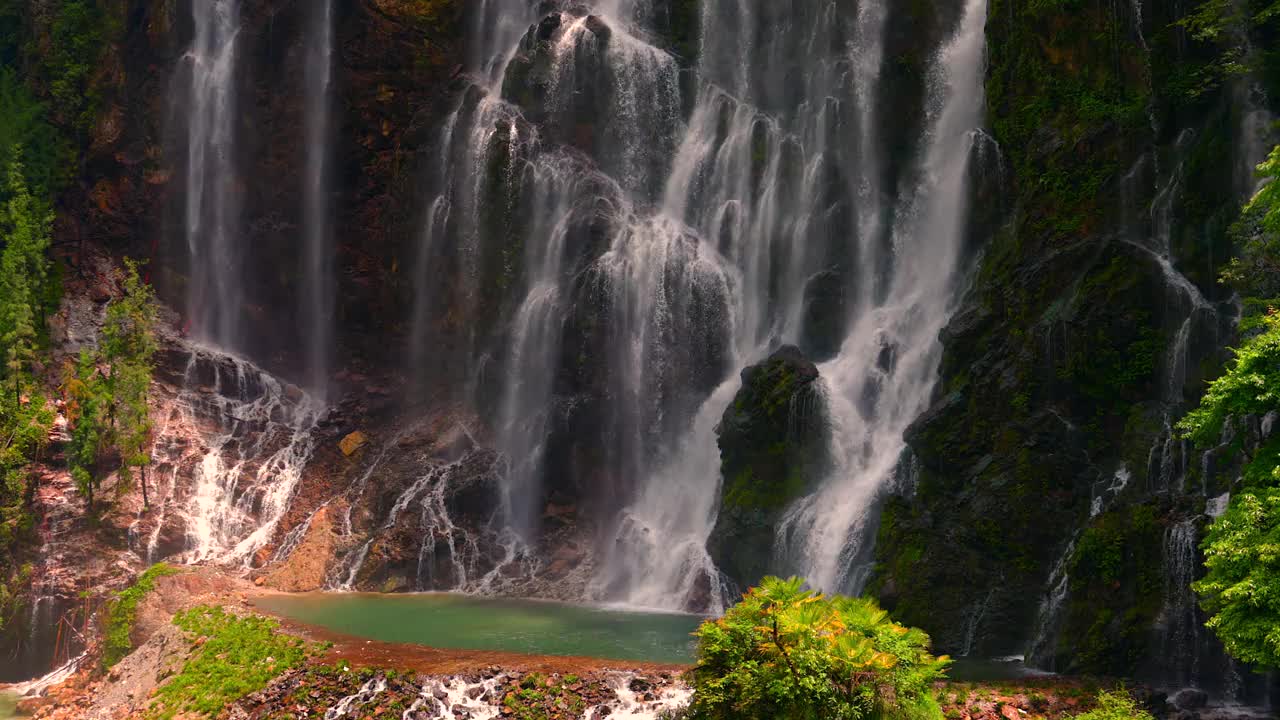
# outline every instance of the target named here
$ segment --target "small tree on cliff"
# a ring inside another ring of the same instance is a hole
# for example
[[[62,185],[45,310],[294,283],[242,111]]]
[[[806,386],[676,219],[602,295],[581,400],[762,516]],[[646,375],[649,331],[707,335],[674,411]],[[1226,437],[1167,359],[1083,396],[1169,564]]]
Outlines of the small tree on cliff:
[[[154,356],[158,348],[154,330],[158,312],[153,291],[139,276],[137,263],[126,258],[123,279],[123,294],[108,305],[101,349],[101,361],[110,369],[105,381],[108,420],[112,443],[119,452],[121,459],[120,478],[127,483],[131,482],[133,470],[138,469],[141,476],[144,504],[148,504],[145,468],[150,464],[149,447],[152,425],[147,401],[152,380]]]
[[[688,716],[693,720],[855,720],[866,718],[902,720],[942,719],[942,714],[931,692],[932,682],[941,678],[949,659],[929,654],[929,638],[924,632],[896,624],[870,599],[822,595],[805,589],[802,579],[766,578],[721,619],[705,622],[698,631],[698,661],[693,673],[695,696]]]
[[[101,455],[107,430],[104,420],[103,383],[92,354],[84,349],[75,363],[68,362],[64,369],[63,393],[65,404],[65,415],[69,426],[71,439],[67,451],[67,458],[72,476],[79,490],[87,499],[89,512],[93,513],[95,493],[99,483],[98,475]]]

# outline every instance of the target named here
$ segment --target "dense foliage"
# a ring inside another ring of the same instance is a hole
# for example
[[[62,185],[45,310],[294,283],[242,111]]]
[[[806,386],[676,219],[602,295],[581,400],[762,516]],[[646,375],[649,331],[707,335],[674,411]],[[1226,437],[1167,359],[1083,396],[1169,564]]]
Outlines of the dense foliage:
[[[145,469],[150,463],[149,449],[152,427],[147,400],[152,379],[154,355],[157,349],[155,330],[158,310],[152,289],[140,279],[135,262],[126,261],[122,279],[123,294],[108,305],[100,346],[94,354],[84,349],[75,363],[66,363],[62,388],[72,440],[67,454],[72,476],[93,511],[95,495],[110,457],[118,457],[122,491],[132,481],[134,469],[141,470],[145,503],[146,497]]]
[[[1275,551],[1280,545],[1280,486],[1249,488],[1233,497],[1226,512],[1212,524],[1205,543],[1206,576],[1193,586],[1202,598],[1202,605],[1212,616],[1208,623],[1222,641],[1228,652],[1238,659],[1261,666],[1280,667],[1280,555]]]
[[[100,72],[102,51],[119,26],[94,0],[53,0],[36,6],[28,0],[0,0],[0,189],[0,631],[19,609],[15,589],[29,580],[30,568],[21,562],[20,546],[32,538],[34,521],[30,511],[36,480],[26,469],[48,441],[54,414],[41,390],[39,361],[47,346],[46,318],[58,304],[61,288],[57,267],[50,261],[54,197],[75,174],[79,149],[87,143],[89,129],[100,105],[92,77]]]
[[[1,155],[9,158],[5,180],[0,196],[0,357],[0,483],[0,630],[17,609],[13,588],[25,582],[30,570],[15,562],[17,544],[31,535],[34,521],[27,509],[35,488],[26,466],[47,443],[53,416],[31,375],[42,340],[42,330],[48,307],[48,261],[46,257],[52,217],[47,203],[29,192],[19,147]],[[0,74],[0,93],[5,79]]]
[[[1266,183],[1245,208],[1239,221],[1232,226],[1232,233],[1239,248],[1238,254],[1223,272],[1223,279],[1249,298],[1248,305],[1255,311],[1274,305],[1280,296],[1280,184],[1274,181],[1280,177],[1280,146],[1277,146],[1259,167],[1260,176]]]
[[[720,619],[706,622],[698,631],[698,662],[692,673],[695,698],[688,717],[701,720],[850,720],[860,718],[941,718],[941,713],[931,692],[931,682],[941,678],[949,660],[929,654],[929,638],[922,631],[898,625],[870,599],[822,595],[805,589],[803,580],[767,578]]]
[[[1280,446],[1274,439],[1255,451],[1224,514],[1211,524],[1203,544],[1206,574],[1194,587],[1210,617],[1208,623],[1234,657],[1261,666],[1280,667],[1280,559],[1275,552],[1280,543]],[[1223,277],[1250,298],[1246,305],[1254,311],[1243,325],[1250,334],[1235,352],[1235,360],[1222,376],[1212,382],[1200,406],[1181,422],[1182,429],[1202,446],[1214,445],[1231,419],[1280,412],[1280,315],[1275,310],[1276,273],[1280,254],[1280,174],[1280,147],[1258,169],[1268,181],[1245,210],[1250,236]]]
[[[181,671],[161,686],[151,709],[151,716],[168,720],[175,717],[215,717],[234,700],[264,687],[276,676],[302,663],[320,647],[277,631],[278,622],[257,616],[236,616],[216,607],[201,606],[175,616],[174,623],[188,634],[194,644],[192,654]]]
[[[1280,315],[1269,313],[1260,319],[1262,332],[1249,339],[1237,350],[1233,364],[1224,375],[1211,384],[1199,407],[1188,414],[1181,424],[1189,435],[1203,445],[1209,445],[1217,440],[1228,417],[1235,415],[1264,414],[1280,407]]]
[[[52,212],[45,203],[29,193],[21,161],[15,156],[10,162],[5,185],[7,201],[0,210],[0,235],[4,241],[4,249],[0,256],[0,345],[3,349],[5,377],[15,396],[20,395],[23,379],[33,369],[39,337],[38,330],[43,324],[43,299],[47,296],[46,285],[49,277],[47,251],[50,241],[52,222]]]
[[[132,651],[133,646],[131,638],[135,624],[138,604],[154,589],[156,582],[159,578],[179,572],[176,568],[161,563],[151,567],[140,575],[132,586],[118,593],[107,607],[105,618],[105,634],[102,664],[108,668],[116,664]]]
[[[1216,86],[1229,76],[1247,73],[1255,73],[1263,76],[1273,87],[1280,78],[1280,55],[1274,46],[1274,41],[1280,33],[1280,3],[1276,0],[1203,0],[1180,23],[1195,39],[1221,48],[1220,53],[1213,61],[1196,68],[1188,77],[1188,90],[1193,93],[1199,93]],[[1252,42],[1241,42],[1247,36]]]

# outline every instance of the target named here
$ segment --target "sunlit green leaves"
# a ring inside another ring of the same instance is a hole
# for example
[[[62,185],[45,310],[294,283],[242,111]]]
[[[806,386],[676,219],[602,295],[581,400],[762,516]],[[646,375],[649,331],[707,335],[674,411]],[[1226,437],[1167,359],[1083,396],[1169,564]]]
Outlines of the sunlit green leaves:
[[[1204,544],[1206,576],[1193,586],[1201,597],[1201,605],[1212,615],[1207,625],[1213,629],[1231,655],[1243,661],[1262,666],[1280,667],[1280,486],[1256,488],[1233,497],[1225,514],[1214,522]]]
[[[709,720],[784,720],[942,717],[928,689],[931,683],[942,676],[949,659],[930,656],[927,634],[896,624],[873,600],[836,596],[830,597],[808,590],[801,579],[766,578],[721,619],[707,622],[699,630],[699,660],[694,672],[695,700],[689,716]]]

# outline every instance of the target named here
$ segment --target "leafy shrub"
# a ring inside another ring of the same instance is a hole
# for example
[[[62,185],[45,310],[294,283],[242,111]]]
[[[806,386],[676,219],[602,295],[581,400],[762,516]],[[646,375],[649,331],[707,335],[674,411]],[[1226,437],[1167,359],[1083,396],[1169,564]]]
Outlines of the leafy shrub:
[[[1275,550],[1280,544],[1280,487],[1264,487],[1238,494],[1231,499],[1227,511],[1211,525],[1204,542],[1206,575],[1192,587],[1201,595],[1201,605],[1211,616],[1207,624],[1217,635],[1231,655],[1240,660],[1264,666],[1280,667],[1280,570],[1280,559]]]
[[[1102,691],[1097,697],[1098,705],[1095,709],[1082,715],[1076,716],[1076,720],[1153,720],[1152,716],[1140,707],[1127,691],[1117,690],[1112,692]]]
[[[1244,469],[1240,490],[1232,496],[1226,512],[1209,526],[1203,544],[1206,575],[1192,586],[1200,596],[1200,604],[1210,616],[1207,626],[1214,630],[1230,654],[1243,661],[1280,668],[1280,563],[1275,550],[1280,540],[1280,441],[1272,439],[1256,449]],[[1280,410],[1280,318],[1271,299],[1254,297],[1245,306],[1264,313],[1244,318],[1242,329],[1253,332],[1235,352],[1235,358],[1224,374],[1212,382],[1199,407],[1182,419],[1179,428],[1203,447],[1216,443],[1230,417],[1261,416]],[[1243,212],[1252,239],[1241,246],[1241,254],[1223,274],[1223,279],[1245,293],[1269,295],[1276,292],[1275,271],[1280,265],[1280,146],[1258,167],[1260,176],[1270,179]]]
[[[805,589],[801,579],[766,578],[721,619],[705,622],[698,631],[698,662],[692,673],[695,696],[688,715],[691,720],[850,720],[865,718],[942,718],[941,712],[930,691],[932,682],[941,678],[950,659],[929,654],[929,638],[924,632],[896,624],[870,599],[822,595]]]
[[[1235,360],[1226,373],[1211,383],[1199,407],[1184,418],[1178,426],[1201,445],[1210,445],[1216,441],[1228,416],[1252,414],[1263,415],[1280,407],[1280,315],[1271,314],[1262,318],[1263,332],[1247,341],[1236,353]]]
[[[154,589],[155,583],[159,578],[180,572],[176,569],[161,562],[153,566],[141,574],[133,585],[117,594],[114,600],[108,605],[106,617],[105,647],[102,661],[105,668],[109,668],[127,656],[133,649],[131,637],[136,620],[137,607],[143,598]]]

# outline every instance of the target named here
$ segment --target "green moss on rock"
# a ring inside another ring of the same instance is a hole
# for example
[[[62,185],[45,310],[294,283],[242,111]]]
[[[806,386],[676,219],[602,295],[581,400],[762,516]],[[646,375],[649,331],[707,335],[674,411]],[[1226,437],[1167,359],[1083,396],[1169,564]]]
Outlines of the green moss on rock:
[[[722,508],[708,546],[720,569],[745,587],[757,581],[770,570],[775,523],[788,504],[811,489],[827,466],[827,414],[818,384],[818,369],[794,346],[783,346],[763,362],[742,370],[742,387],[726,410],[717,431],[721,457],[722,489]]]
[[[1057,644],[1063,663],[1070,671],[1119,677],[1132,676],[1147,651],[1151,628],[1161,608],[1164,528],[1156,508],[1148,505],[1138,505],[1107,512],[1095,518],[1082,534],[1068,565],[1070,594],[1065,619]]]

